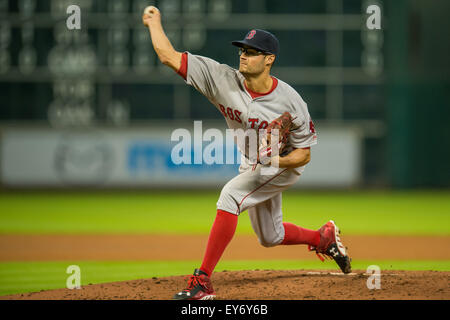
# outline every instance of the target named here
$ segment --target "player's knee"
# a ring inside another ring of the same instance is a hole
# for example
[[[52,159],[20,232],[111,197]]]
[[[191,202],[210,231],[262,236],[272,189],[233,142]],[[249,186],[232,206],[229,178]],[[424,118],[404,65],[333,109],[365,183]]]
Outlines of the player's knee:
[[[260,237],[259,239],[259,243],[264,247],[268,247],[266,248],[273,247],[279,245],[282,240],[280,241],[281,240],[277,237]]]
[[[217,203],[217,208],[220,209],[233,213],[239,213],[239,206],[233,194],[230,189],[226,185],[222,190],[218,200]]]

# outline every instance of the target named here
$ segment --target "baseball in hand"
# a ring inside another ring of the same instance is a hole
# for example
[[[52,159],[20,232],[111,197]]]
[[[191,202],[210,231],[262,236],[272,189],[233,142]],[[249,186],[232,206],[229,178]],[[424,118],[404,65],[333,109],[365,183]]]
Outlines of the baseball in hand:
[[[143,24],[147,26],[148,26],[149,23],[156,20],[160,20],[160,13],[159,9],[154,6],[149,6],[145,8],[143,14]]]

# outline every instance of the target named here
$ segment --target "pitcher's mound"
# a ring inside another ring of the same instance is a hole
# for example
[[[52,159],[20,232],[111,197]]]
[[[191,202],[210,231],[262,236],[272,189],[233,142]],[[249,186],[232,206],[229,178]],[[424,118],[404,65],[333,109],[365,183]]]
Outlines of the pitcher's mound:
[[[250,271],[223,271],[214,273],[212,280],[218,299],[237,300],[302,300],[306,299],[345,300],[392,299],[398,300],[407,299],[450,299],[450,272],[424,271],[382,271],[378,283],[362,270],[356,270],[352,273],[345,275],[335,270],[331,271],[319,270],[254,270]],[[81,289],[62,289],[20,294],[0,297],[0,299],[20,299],[43,300],[51,299],[64,300],[117,300],[121,299],[144,300],[170,300],[174,294],[185,288],[187,283],[186,276],[175,276],[171,277],[156,278],[81,286]],[[379,289],[369,289],[367,284],[374,286],[378,285]]]

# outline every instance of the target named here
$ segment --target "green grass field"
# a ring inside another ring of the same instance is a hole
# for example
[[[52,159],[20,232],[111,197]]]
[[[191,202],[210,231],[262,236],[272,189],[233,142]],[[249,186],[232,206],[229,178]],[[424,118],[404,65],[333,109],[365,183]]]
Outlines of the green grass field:
[[[99,193],[50,193],[0,194],[0,234],[31,234],[130,233],[140,233],[163,234],[172,233],[203,234],[208,233],[216,213],[216,202],[220,192],[195,191],[153,192],[149,191],[136,193],[125,192]],[[283,192],[283,212],[285,220],[302,225],[307,228],[316,228],[328,220],[333,219],[345,228],[345,234],[436,235],[450,235],[450,192],[299,192]],[[239,221],[237,233],[253,233],[249,220],[244,213]]]
[[[0,194],[0,234],[146,234],[207,234],[215,217],[215,206],[219,191],[161,192],[95,192],[91,193],[69,192],[49,193],[37,192]],[[333,219],[345,228],[345,234],[422,235],[439,235],[450,236],[450,192],[425,191],[403,192],[374,191],[360,192],[350,191],[328,192],[313,192],[300,191],[283,193],[283,207],[285,220],[310,228],[317,228],[329,219]],[[0,295],[66,287],[66,267],[72,264],[79,265],[82,271],[82,284],[97,283],[186,274],[191,273],[199,261],[183,261],[173,262],[159,261],[133,262],[121,261],[25,262],[0,262]],[[333,262],[288,260],[284,261],[221,261],[215,270],[270,269],[334,269]],[[353,265],[353,269],[364,269],[371,264],[377,264],[384,270],[431,270],[450,271],[450,261],[358,261]],[[237,233],[253,234],[249,220],[244,212],[239,221]]]

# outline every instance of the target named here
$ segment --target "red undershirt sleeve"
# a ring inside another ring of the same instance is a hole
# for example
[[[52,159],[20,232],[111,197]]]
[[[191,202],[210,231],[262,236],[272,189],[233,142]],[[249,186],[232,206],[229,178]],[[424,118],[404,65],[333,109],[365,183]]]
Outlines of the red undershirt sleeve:
[[[177,73],[178,74],[185,80],[187,79],[187,75],[188,61],[187,54],[186,52],[182,54],[181,63],[181,65]]]

